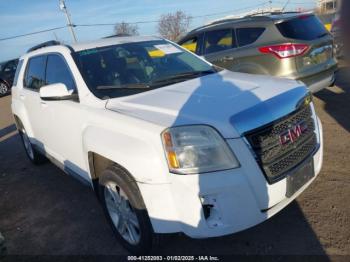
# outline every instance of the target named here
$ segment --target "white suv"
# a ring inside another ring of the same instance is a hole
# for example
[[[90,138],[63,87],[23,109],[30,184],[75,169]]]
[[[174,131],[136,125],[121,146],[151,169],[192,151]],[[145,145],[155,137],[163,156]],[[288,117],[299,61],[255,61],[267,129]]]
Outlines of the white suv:
[[[226,235],[251,227],[269,218],[281,210],[310,185],[320,171],[323,157],[322,126],[316,114],[309,91],[301,82],[270,77],[229,72],[216,67],[177,45],[166,40],[154,37],[114,37],[93,42],[67,46],[52,41],[35,47],[21,57],[12,90],[12,111],[26,151],[31,161],[37,164],[48,158],[68,173],[88,183],[97,193],[116,236],[126,248],[135,253],[144,253],[150,250],[155,238],[160,233],[182,232],[193,238],[203,238]]]

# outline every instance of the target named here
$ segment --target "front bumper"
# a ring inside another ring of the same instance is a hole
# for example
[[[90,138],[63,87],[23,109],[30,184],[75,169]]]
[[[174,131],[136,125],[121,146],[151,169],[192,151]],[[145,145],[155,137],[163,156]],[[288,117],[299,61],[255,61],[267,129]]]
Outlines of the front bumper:
[[[269,185],[246,143],[242,138],[226,140],[234,151],[242,166],[238,169],[198,175],[180,175],[168,174],[171,179],[170,184],[153,185],[139,184],[155,233],[165,233],[182,232],[193,238],[205,238],[225,235],[234,233],[256,225],[268,219],[277,213],[291,202],[312,183],[321,170],[323,155],[322,126],[318,119],[318,136],[319,150],[313,155],[315,176],[303,186],[290,198],[286,198],[286,178]],[[210,217],[204,210],[210,206]]]

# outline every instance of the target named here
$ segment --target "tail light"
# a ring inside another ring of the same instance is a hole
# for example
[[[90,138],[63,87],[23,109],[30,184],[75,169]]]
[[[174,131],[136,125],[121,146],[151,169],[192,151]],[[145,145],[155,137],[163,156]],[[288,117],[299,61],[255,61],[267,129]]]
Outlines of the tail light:
[[[270,46],[260,47],[259,50],[262,53],[268,54],[272,54],[278,57],[279,59],[288,58],[294,57],[302,55],[308,50],[309,46],[305,44],[297,44],[287,43],[289,44],[274,45]]]

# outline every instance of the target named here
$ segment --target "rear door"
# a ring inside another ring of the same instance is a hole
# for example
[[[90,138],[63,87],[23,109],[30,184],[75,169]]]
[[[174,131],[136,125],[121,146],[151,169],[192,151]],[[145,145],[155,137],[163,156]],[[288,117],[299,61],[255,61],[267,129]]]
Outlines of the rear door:
[[[310,47],[304,55],[296,57],[296,65],[298,72],[302,77],[305,76],[319,73],[328,69],[335,65],[336,62],[333,56],[333,41],[332,37],[317,17],[311,14],[303,15],[284,21],[277,23],[276,26],[282,35],[289,40],[297,43],[306,44]]]
[[[258,46],[259,40],[266,30],[265,26],[261,24],[260,26],[258,22],[253,25],[248,26],[244,25],[237,25],[236,30],[235,28],[237,43],[237,47],[235,50],[235,56],[237,60],[238,66],[237,71],[246,73],[259,74],[272,74],[273,69],[277,66],[274,64],[279,62],[277,61],[271,61],[271,59],[266,59],[262,54],[258,52]]]
[[[237,46],[235,34],[234,29],[230,28],[223,29],[218,29],[206,32],[204,36],[204,40],[202,49],[205,59],[214,64],[220,66],[229,70],[235,70],[235,66],[237,65],[235,49]]]

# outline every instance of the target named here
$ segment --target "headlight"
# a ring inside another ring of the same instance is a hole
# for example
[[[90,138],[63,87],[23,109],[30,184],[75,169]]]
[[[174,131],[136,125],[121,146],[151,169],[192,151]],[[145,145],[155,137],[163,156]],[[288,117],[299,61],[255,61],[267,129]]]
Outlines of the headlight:
[[[194,126],[187,126],[173,127],[166,130],[162,133],[162,139],[170,171],[174,173],[187,174],[193,174],[217,171],[222,170],[231,169],[239,167],[239,163],[227,144],[217,131],[208,126],[200,125],[196,125]]]

